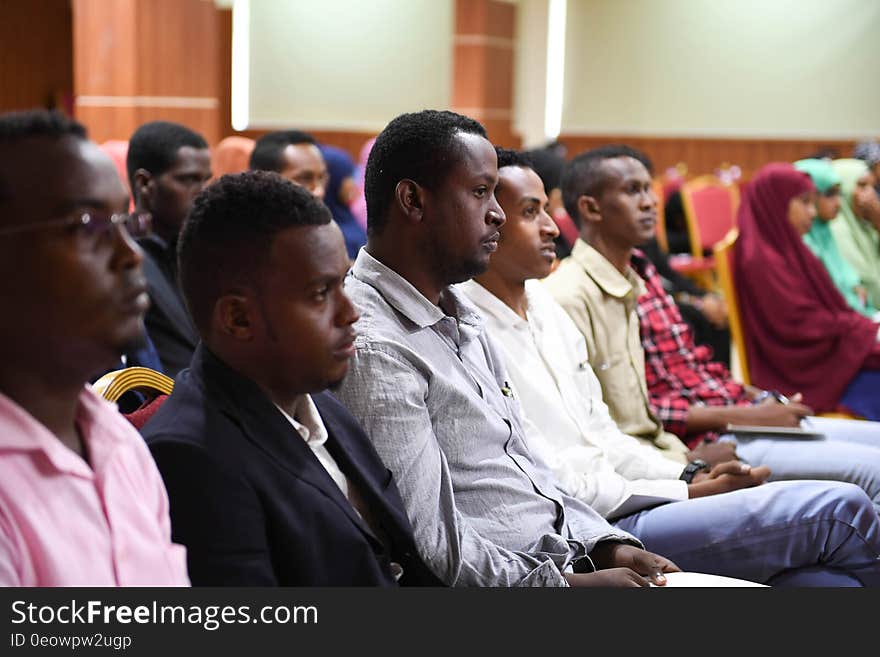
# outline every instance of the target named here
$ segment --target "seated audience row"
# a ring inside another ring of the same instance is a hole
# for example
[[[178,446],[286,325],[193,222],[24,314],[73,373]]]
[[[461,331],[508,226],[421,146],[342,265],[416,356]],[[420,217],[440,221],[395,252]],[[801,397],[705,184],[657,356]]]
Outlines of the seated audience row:
[[[771,473],[755,459],[744,465],[731,442],[686,447],[652,418],[642,372],[627,352],[594,355],[595,338],[569,322],[546,292],[532,293],[525,281],[548,273],[555,230],[543,210],[547,198],[526,162],[498,157],[481,124],[451,112],[426,111],[397,117],[378,135],[364,175],[370,236],[351,269],[343,235],[326,206],[307,191],[274,173],[256,171],[225,177],[193,195],[180,232],[166,231],[163,247],[177,242],[178,291],[200,341],[169,398],[142,430],[155,464],[132,427],[82,383],[143,338],[146,301],[142,256],[128,231],[143,231],[142,214],[125,214],[124,190],[108,159],[88,140],[80,126],[54,114],[36,113],[0,118],[0,234],[6,298],[22,321],[7,329],[7,369],[2,381],[3,431],[0,490],[0,581],[10,584],[375,584],[648,586],[681,567],[782,585],[870,585],[880,583],[880,518],[864,491],[831,471],[823,481],[762,483]],[[570,215],[583,223],[579,244],[606,259],[602,279],[615,295],[586,318],[607,322],[625,296],[627,350],[640,343],[634,290],[647,287],[633,272],[635,241],[652,232],[656,200],[638,153],[576,157],[564,179],[576,178],[580,190],[565,197]],[[619,431],[602,402],[622,390],[640,393],[653,428],[640,436],[667,448],[673,459]],[[526,341],[505,365],[505,338],[520,319],[520,329],[558,331],[570,348]],[[132,191],[162,212],[159,165]],[[464,294],[477,289],[491,308],[510,311],[507,328],[482,317]],[[562,373],[573,380],[543,398],[523,390]],[[772,416],[807,414],[807,406],[772,402],[752,407]],[[50,170],[45,204],[28,192],[37,167]],[[79,560],[94,559],[94,541],[102,541],[107,560],[84,572]],[[554,425],[542,401],[574,407]],[[646,489],[658,493],[662,506],[647,509],[635,496]],[[540,348],[548,349],[558,371],[537,368]],[[166,185],[205,186],[193,173]],[[535,371],[513,378],[528,353]],[[46,504],[67,518],[46,524]],[[46,459],[65,476],[46,475]],[[589,459],[562,457],[566,447]],[[850,422],[870,433],[874,424]]]
[[[831,411],[840,408],[872,420],[880,420],[880,324],[851,308],[834,284],[826,269],[802,239],[812,226],[816,212],[813,200],[816,189],[809,175],[786,163],[771,163],[762,168],[750,182],[738,213],[739,237],[735,246],[734,277],[741,304],[741,313],[752,378],[760,385],[781,390],[785,394],[802,391],[806,402],[819,411]],[[874,195],[873,187],[866,186],[870,196]]]

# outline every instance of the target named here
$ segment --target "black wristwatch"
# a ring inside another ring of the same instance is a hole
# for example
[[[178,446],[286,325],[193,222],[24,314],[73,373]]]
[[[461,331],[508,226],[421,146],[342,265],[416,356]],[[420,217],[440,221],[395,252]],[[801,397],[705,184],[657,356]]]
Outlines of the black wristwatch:
[[[708,471],[711,469],[709,465],[706,461],[700,459],[696,459],[689,462],[685,467],[679,479],[689,484],[691,483],[697,472],[704,471]]]

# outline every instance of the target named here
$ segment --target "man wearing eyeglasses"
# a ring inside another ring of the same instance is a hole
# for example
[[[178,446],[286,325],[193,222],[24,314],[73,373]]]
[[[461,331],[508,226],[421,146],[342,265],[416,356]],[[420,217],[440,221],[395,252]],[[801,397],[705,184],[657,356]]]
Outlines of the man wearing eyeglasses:
[[[86,135],[84,127],[56,113],[33,111],[0,116],[0,290],[5,320],[0,325],[0,585],[36,586],[188,585],[183,547],[171,543],[168,503],[162,480],[141,438],[122,416],[84,384],[95,371],[112,366],[122,353],[141,342],[144,334],[143,316],[149,302],[142,270],[142,253],[132,239],[149,229],[147,217],[127,215],[128,195],[111,161]]]
[[[189,318],[178,283],[176,247],[179,232],[196,196],[211,178],[210,150],[203,137],[182,125],[164,121],[154,121],[140,126],[131,137],[127,154],[127,171],[137,211],[151,213],[154,233],[138,242],[145,252],[144,270],[148,282],[151,305],[145,320],[147,331],[158,353],[164,373],[172,377],[188,365],[198,340],[197,334]]]

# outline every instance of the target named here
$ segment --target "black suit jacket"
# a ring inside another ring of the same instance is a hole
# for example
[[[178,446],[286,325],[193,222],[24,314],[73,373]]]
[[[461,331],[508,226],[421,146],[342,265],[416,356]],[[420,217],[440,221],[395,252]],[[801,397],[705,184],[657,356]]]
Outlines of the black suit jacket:
[[[383,464],[354,418],[329,392],[312,395],[329,435],[326,447],[350,482],[357,487],[380,528],[378,537],[358,514],[291,424],[254,383],[235,373],[203,346],[198,346],[190,368],[179,374],[172,394],[142,430],[163,477],[169,497],[173,540],[187,547],[190,579],[194,585],[287,586],[334,585],[395,585],[392,561],[403,567],[401,583],[441,585],[417,555],[412,531],[390,471]]]
[[[168,245],[155,235],[138,241],[145,254],[143,267],[151,303],[144,320],[147,332],[155,347],[161,361],[162,371],[173,378],[189,364],[198,341],[198,336],[189,316],[176,278],[175,249],[174,245]]]

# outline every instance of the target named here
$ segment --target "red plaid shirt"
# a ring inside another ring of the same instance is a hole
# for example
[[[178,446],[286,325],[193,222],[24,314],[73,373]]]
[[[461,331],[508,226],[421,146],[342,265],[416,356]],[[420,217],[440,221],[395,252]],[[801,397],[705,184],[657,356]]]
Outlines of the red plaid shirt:
[[[653,264],[636,250],[631,259],[631,267],[645,281],[647,292],[637,300],[637,311],[640,321],[642,344],[645,352],[646,376],[649,398],[654,411],[666,430],[684,439],[686,432],[686,421],[689,407],[693,405],[720,406],[749,404],[743,385],[732,379],[730,373],[722,363],[711,361],[712,351],[708,346],[695,344],[692,330],[683,320],[673,299],[665,290]],[[696,436],[688,436],[688,444],[692,447],[704,438],[715,438],[716,434],[706,433]]]

